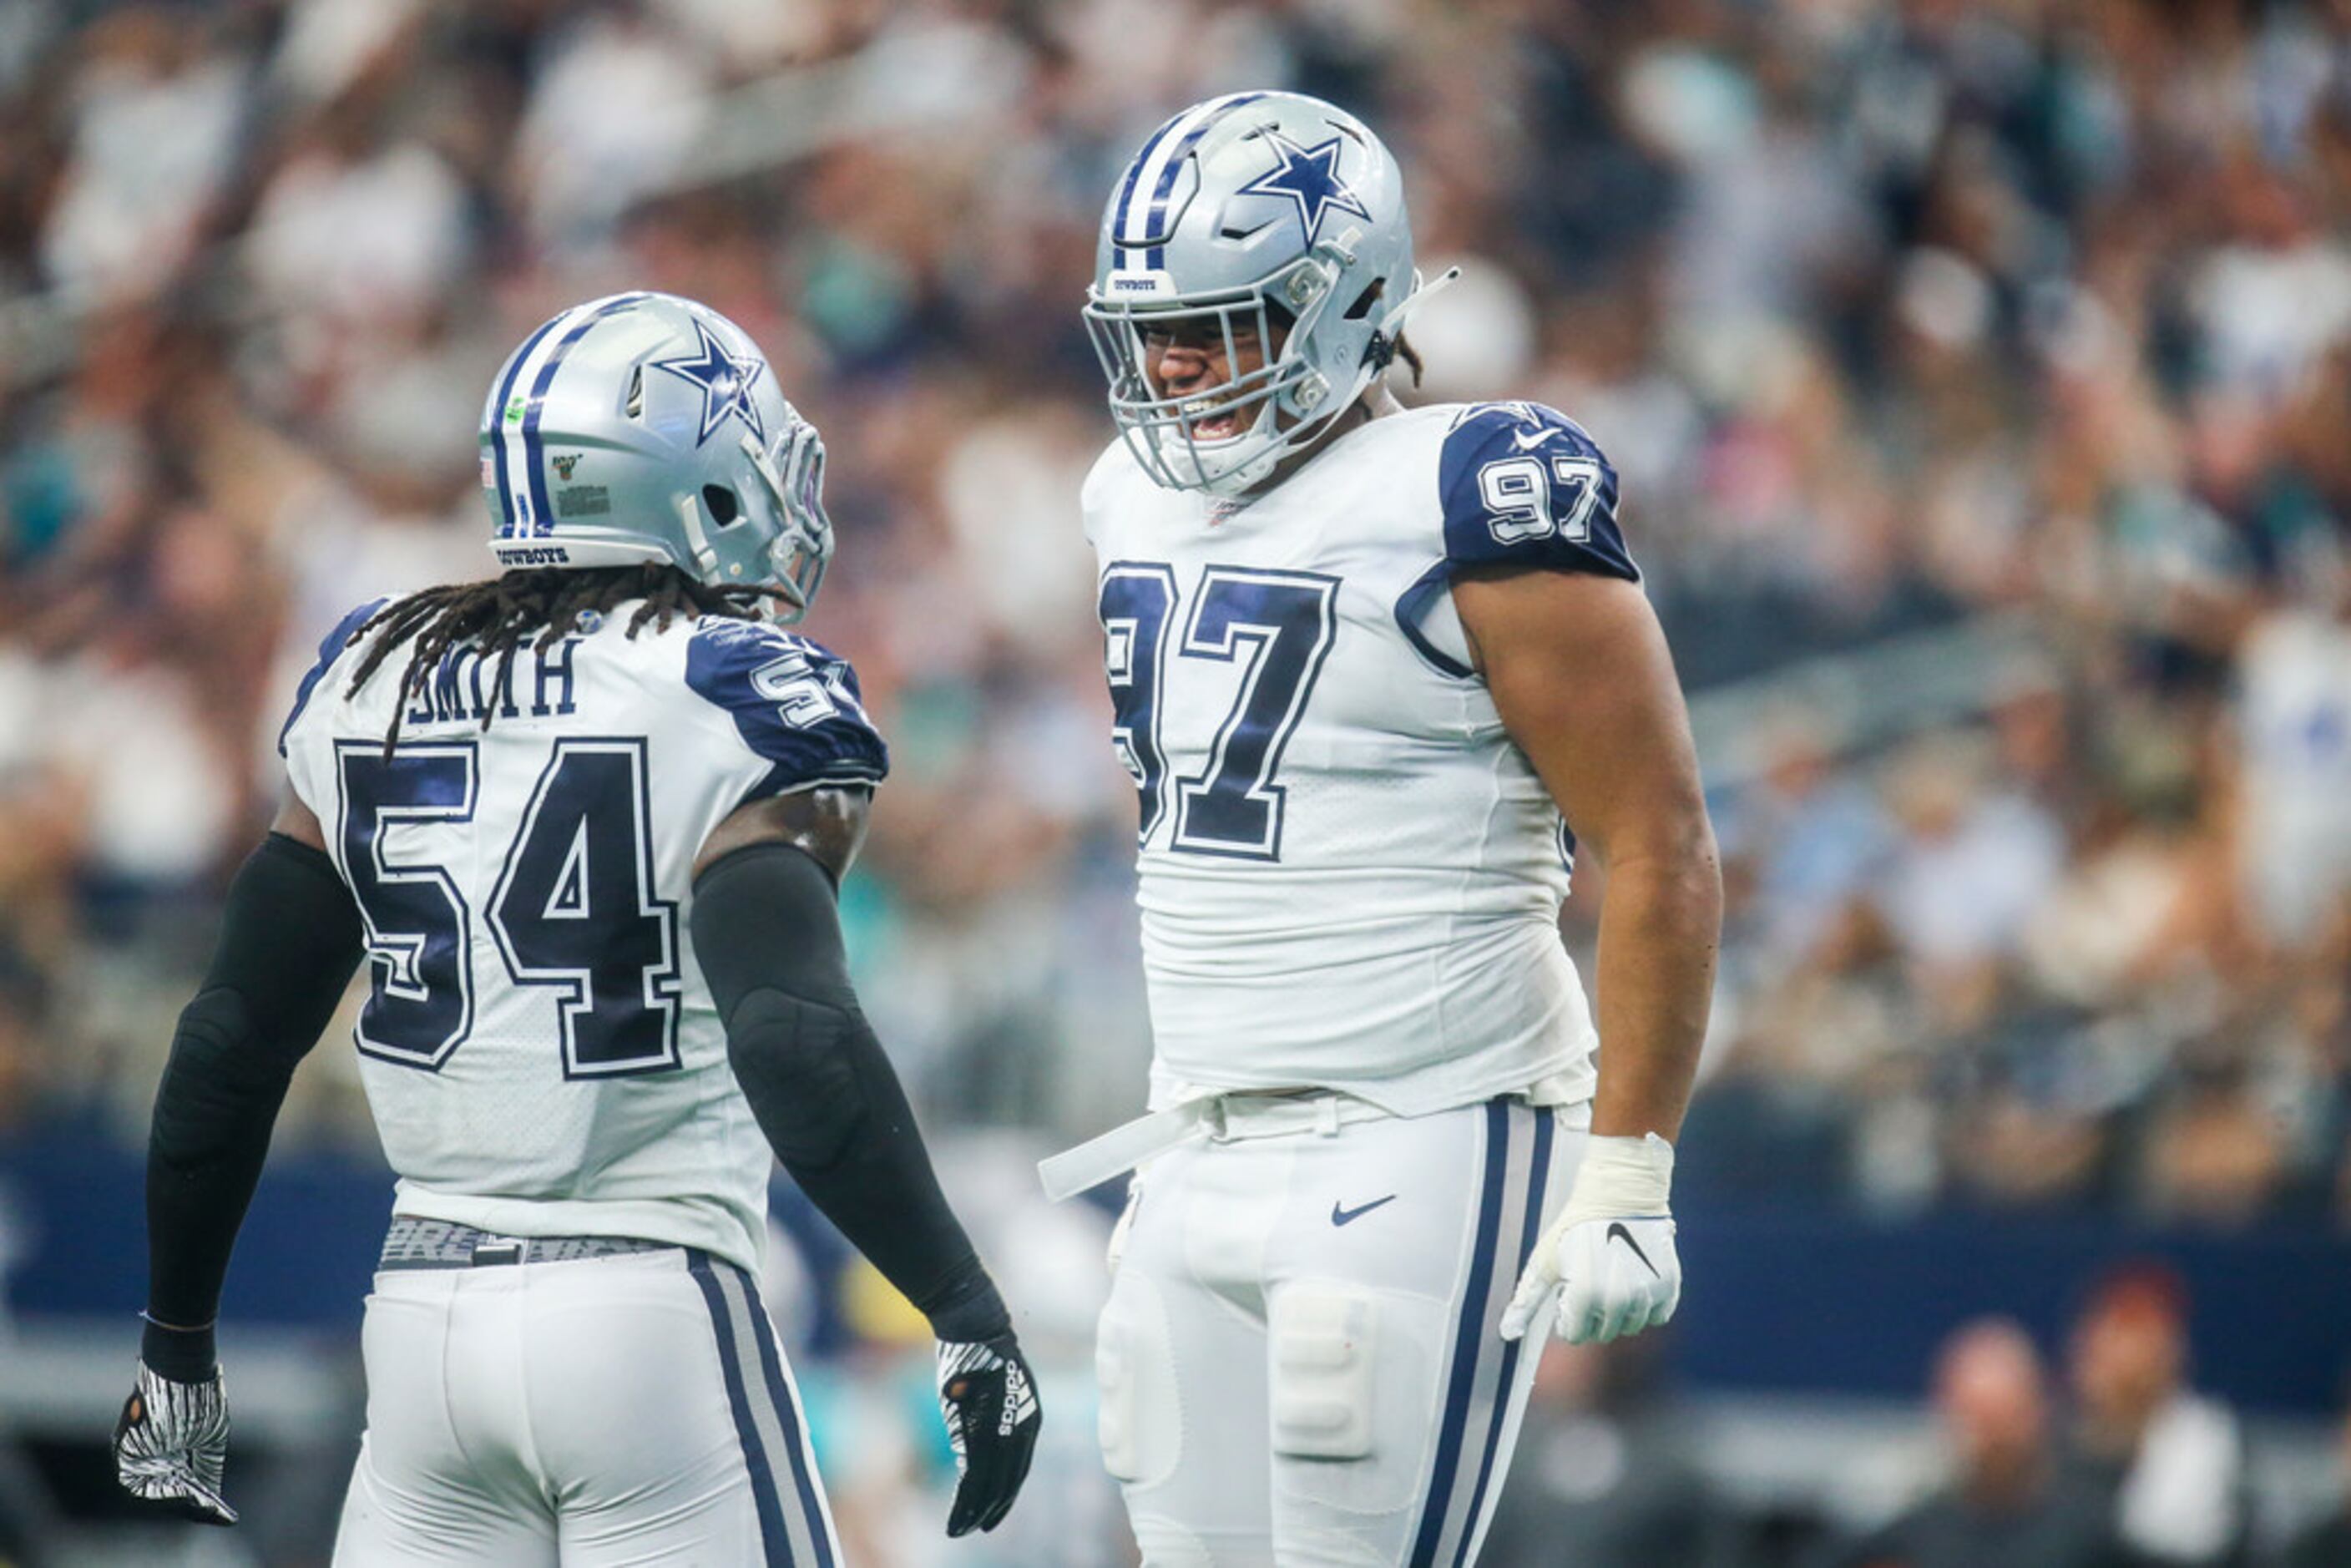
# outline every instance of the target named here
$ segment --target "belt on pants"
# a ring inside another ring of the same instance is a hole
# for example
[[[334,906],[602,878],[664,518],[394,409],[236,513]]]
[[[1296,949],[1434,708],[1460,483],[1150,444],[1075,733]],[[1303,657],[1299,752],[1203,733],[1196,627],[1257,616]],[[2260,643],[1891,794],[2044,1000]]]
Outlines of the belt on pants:
[[[1333,1091],[1215,1092],[1186,1100],[1124,1124],[1071,1149],[1041,1161],[1037,1168],[1047,1198],[1057,1203],[1131,1170],[1162,1154],[1193,1141],[1224,1142],[1309,1133],[1334,1136],[1343,1125],[1390,1117],[1395,1114],[1358,1097]],[[1564,1106],[1565,1117],[1588,1116],[1588,1101],[1567,1104],[1560,1080],[1546,1079],[1520,1092],[1532,1104]]]
[[[445,1270],[533,1262],[569,1261],[671,1249],[677,1244],[617,1237],[584,1236],[518,1237],[501,1235],[458,1223],[397,1216],[388,1231],[378,1265],[380,1270]]]

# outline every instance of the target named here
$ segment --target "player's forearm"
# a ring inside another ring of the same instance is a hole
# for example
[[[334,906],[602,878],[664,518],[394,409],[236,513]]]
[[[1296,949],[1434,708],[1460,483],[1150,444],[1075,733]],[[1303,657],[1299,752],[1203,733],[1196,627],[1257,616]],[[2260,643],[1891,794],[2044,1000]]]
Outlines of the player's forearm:
[[[1679,828],[1663,846],[1610,861],[1601,915],[1597,973],[1599,1071],[1592,1130],[1602,1136],[1636,1136],[1651,1131],[1670,1141],[1677,1137],[1692,1086],[1708,1019],[1719,935],[1722,890],[1712,833],[1702,817]]]
[[[237,1038],[235,1003],[215,989],[199,997],[183,1014],[153,1111],[146,1179],[146,1207],[150,1260],[146,1359],[166,1375],[190,1380],[207,1375],[213,1352],[211,1333],[234,1242],[255,1191],[290,1072],[274,1068]]]
[[[942,1189],[902,1086],[860,1016],[840,1019],[824,1049],[835,1054],[841,1071],[828,1074],[827,1097],[812,1104],[808,1064],[789,1060],[800,1051],[781,1042],[783,1031],[805,1031],[804,1024],[774,1025],[769,1004],[758,998],[739,1010],[730,1056],[764,1132],[797,1186],[856,1249],[949,1340],[986,1340],[1009,1330],[1008,1314]]]
[[[726,854],[697,877],[692,922],[696,955],[726,1030],[730,1064],[758,1121],[781,1163],[808,1197],[887,1280],[929,1317],[942,1339],[982,1340],[1009,1330],[1008,1316],[938,1182],[903,1087],[862,1014],[848,977],[829,875],[810,855],[782,843],[766,841]]]
[[[362,941],[355,908],[324,852],[273,832],[241,868],[228,893],[213,963],[196,997],[182,1013],[154,1107],[150,1137],[147,1189],[151,1321],[182,1330],[207,1331],[214,1316],[235,1236],[254,1194],[275,1121],[294,1069],[325,1027],[359,959]],[[209,1336],[172,1338],[166,1330],[150,1333],[151,1364],[172,1375],[198,1375],[211,1354]]]

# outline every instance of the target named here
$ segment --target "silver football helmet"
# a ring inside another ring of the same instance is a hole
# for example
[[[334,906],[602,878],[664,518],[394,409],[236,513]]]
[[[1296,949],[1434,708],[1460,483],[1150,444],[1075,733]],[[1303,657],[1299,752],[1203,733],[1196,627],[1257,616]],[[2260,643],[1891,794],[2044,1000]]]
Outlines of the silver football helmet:
[[[1083,316],[1109,381],[1109,409],[1134,458],[1162,486],[1233,496],[1251,489],[1356,400],[1393,357],[1397,329],[1421,291],[1399,171],[1383,143],[1353,116],[1311,96],[1255,90],[1217,97],[1184,111],[1155,131],[1120,179],[1104,215]],[[1167,397],[1146,372],[1144,334],[1187,332],[1210,342],[1221,335],[1228,365],[1238,365],[1236,336],[1252,329],[1269,357],[1261,368]],[[1196,427],[1208,420],[1232,428],[1205,436]]]
[[[705,584],[768,587],[789,605],[778,618],[796,621],[813,601],[832,549],[832,530],[820,497],[825,449],[816,431],[782,395],[763,354],[740,329],[707,307],[673,295],[633,291],[579,305],[540,326],[507,360],[493,382],[480,424],[482,482],[496,528],[490,547],[505,566],[594,567],[667,560]]]

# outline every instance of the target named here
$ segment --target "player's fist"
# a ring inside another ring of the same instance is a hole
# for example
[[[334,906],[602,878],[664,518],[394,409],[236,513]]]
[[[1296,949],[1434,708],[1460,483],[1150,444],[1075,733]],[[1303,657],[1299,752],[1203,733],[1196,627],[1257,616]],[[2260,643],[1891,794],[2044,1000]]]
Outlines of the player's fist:
[[[1669,1216],[1582,1220],[1540,1244],[1500,1323],[1502,1337],[1514,1340],[1526,1333],[1554,1291],[1558,1300],[1555,1332],[1571,1343],[1603,1343],[1669,1321],[1679,1301],[1681,1277]]]
[[[1541,1236],[1503,1316],[1499,1330],[1505,1340],[1517,1340],[1534,1326],[1555,1300],[1555,1332],[1573,1343],[1603,1343],[1669,1321],[1681,1297],[1681,1273],[1668,1205],[1672,1161],[1672,1146],[1652,1133],[1643,1137],[1591,1137],[1569,1201]]]
[[[1033,1375],[1011,1333],[982,1342],[938,1342],[937,1359],[941,1410],[958,1468],[959,1482],[946,1527],[949,1537],[960,1537],[973,1530],[992,1531],[1009,1511],[1029,1471],[1040,1428],[1041,1413]]]
[[[156,1375],[142,1359],[138,1367],[136,1384],[116,1425],[112,1444],[120,1484],[135,1498],[169,1504],[183,1516],[198,1522],[231,1526],[239,1517],[222,1495],[229,1425],[224,1381],[216,1368],[205,1382],[181,1382]]]

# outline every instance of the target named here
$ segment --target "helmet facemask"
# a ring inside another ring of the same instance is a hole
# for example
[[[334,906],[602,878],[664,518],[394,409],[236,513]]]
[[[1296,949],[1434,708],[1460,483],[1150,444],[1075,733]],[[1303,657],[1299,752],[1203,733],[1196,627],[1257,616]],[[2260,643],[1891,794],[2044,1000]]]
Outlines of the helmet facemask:
[[[1333,308],[1333,287],[1350,257],[1323,244],[1256,283],[1238,288],[1138,301],[1090,290],[1082,316],[1110,385],[1109,409],[1130,453],[1160,485],[1232,497],[1259,486],[1283,459],[1312,441],[1332,419],[1351,404],[1379,369],[1373,357],[1340,370],[1350,381],[1334,390],[1329,367],[1317,365],[1318,326]],[[1227,367],[1238,363],[1238,341],[1252,329],[1267,357],[1259,368],[1174,397],[1155,388],[1145,368],[1144,332],[1154,327],[1204,324],[1211,340],[1221,338]],[[1202,417],[1228,413],[1245,416],[1236,433],[1204,442],[1192,428]],[[1278,353],[1272,350],[1278,328],[1284,332]]]
[[[773,617],[779,624],[794,624],[805,616],[820,586],[833,547],[833,531],[821,497],[825,456],[823,444],[815,428],[794,414],[778,434],[772,450],[763,448],[747,434],[740,439],[742,448],[777,518],[778,528],[768,547],[770,585],[783,606]]]

